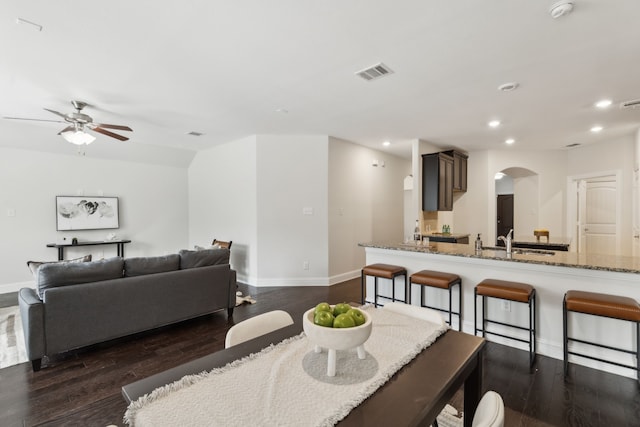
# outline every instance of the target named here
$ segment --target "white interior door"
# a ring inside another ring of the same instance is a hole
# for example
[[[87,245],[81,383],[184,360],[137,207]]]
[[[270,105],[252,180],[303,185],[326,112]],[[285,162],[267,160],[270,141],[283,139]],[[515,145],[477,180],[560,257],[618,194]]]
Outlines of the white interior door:
[[[578,218],[579,252],[586,253],[618,254],[619,248],[618,218],[617,205],[617,181],[615,176],[605,176],[607,177],[592,178],[581,180],[578,184]]]
[[[640,181],[640,173],[636,170],[634,173],[633,194],[633,198],[632,202],[633,206],[632,235],[632,256],[640,256]]]

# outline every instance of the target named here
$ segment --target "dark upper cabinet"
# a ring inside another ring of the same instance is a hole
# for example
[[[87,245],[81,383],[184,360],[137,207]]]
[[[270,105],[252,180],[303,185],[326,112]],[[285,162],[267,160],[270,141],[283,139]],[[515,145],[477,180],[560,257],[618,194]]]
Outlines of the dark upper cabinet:
[[[445,153],[453,158],[454,162],[453,171],[453,191],[467,192],[467,161],[468,157],[467,155],[457,151],[452,150]]]
[[[434,153],[422,155],[423,160],[422,207],[423,211],[452,211],[453,204],[454,158],[444,153]]]

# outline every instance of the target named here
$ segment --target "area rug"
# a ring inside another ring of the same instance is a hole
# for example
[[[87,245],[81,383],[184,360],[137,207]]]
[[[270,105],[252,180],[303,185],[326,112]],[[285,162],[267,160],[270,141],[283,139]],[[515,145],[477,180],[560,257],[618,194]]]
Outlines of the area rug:
[[[253,304],[257,302],[255,299],[248,295],[244,296],[239,292],[236,296],[236,306],[239,306],[246,303]]]
[[[357,359],[356,349],[338,352],[335,378],[318,374],[326,371],[327,353],[314,354],[314,346],[303,333],[218,369],[184,377],[180,380],[157,389],[130,404],[124,418],[125,423],[135,427],[200,425],[215,426],[300,426],[330,426],[336,423],[387,381],[390,377],[446,331],[448,327],[398,314],[388,310],[365,307],[374,324],[371,336],[364,346],[367,353],[364,360]]]
[[[28,361],[26,354],[22,325],[19,308],[18,306],[12,306],[10,307],[0,308],[0,369]]]

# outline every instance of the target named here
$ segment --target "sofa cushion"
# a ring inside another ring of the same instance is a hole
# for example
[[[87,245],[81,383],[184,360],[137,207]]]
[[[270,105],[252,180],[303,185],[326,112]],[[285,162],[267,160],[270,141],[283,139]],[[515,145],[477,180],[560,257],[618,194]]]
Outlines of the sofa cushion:
[[[40,266],[44,264],[61,263],[87,262],[90,262],[92,259],[92,255],[90,254],[82,257],[77,258],[68,260],[54,261],[47,261],[43,262],[35,261],[28,261],[27,264],[35,279],[37,279],[37,273]]]
[[[180,257],[177,253],[164,256],[148,257],[138,257],[128,258],[124,260],[124,273],[125,277],[129,277],[178,270],[180,267]]]
[[[182,250],[179,252],[180,260],[180,269],[184,269],[223,264],[229,264],[230,252],[228,249],[206,249],[196,251],[186,250]]]
[[[77,263],[58,263],[44,264],[38,269],[37,288],[38,294],[41,299],[44,298],[44,293],[46,289],[55,287],[72,285],[121,278],[123,275],[124,261],[120,256],[97,261]]]

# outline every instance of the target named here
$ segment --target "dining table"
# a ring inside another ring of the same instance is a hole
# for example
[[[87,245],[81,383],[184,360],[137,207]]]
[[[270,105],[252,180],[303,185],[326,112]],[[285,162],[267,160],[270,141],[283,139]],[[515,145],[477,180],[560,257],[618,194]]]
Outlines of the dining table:
[[[482,392],[482,367],[485,342],[483,338],[449,329],[396,373],[390,379],[344,417],[337,426],[371,426],[382,425],[409,426],[429,426],[460,388],[464,385],[464,426],[470,426]],[[121,387],[124,400],[129,404],[159,388],[187,376],[219,368],[257,352],[264,348],[300,334],[302,329],[301,323],[296,323],[237,345],[194,360]]]

